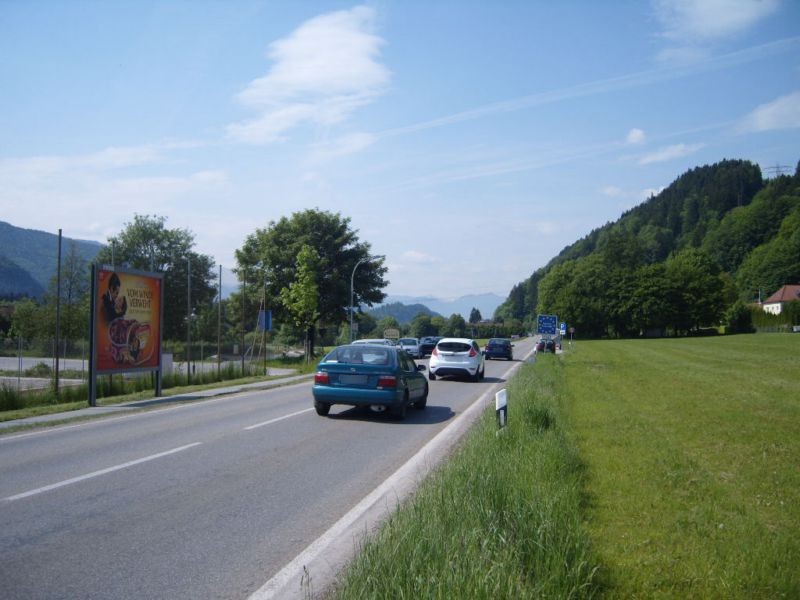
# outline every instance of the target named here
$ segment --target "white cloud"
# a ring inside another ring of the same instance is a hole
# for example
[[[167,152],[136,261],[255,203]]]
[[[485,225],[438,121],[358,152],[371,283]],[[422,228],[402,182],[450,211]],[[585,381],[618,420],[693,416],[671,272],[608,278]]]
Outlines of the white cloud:
[[[642,129],[634,128],[629,131],[627,135],[626,140],[628,144],[642,144],[645,140],[645,133]]]
[[[431,264],[439,261],[436,258],[430,255],[420,251],[414,250],[408,250],[410,251],[405,251],[402,255],[403,260],[410,263],[419,264]]]
[[[619,197],[623,193],[622,189],[616,186],[607,186],[601,189],[601,193],[606,196],[611,197]]]
[[[749,28],[762,19],[774,13],[779,8],[779,0],[654,0],[654,7],[656,16],[663,26],[663,34],[666,38],[683,43],[693,43],[716,40],[737,34]]]
[[[367,133],[352,133],[327,142],[319,143],[314,145],[312,158],[316,160],[326,160],[357,153],[362,151],[374,143],[376,139],[374,135]]]
[[[238,100],[259,113],[257,117],[228,127],[228,135],[239,141],[256,144],[277,141],[286,132],[305,123],[332,125],[347,120],[355,110],[374,101],[387,88],[391,75],[387,68],[377,61],[383,40],[372,33],[375,17],[374,9],[360,5],[350,10],[335,12],[319,16],[304,23],[289,36],[271,44],[268,56],[274,63],[267,75],[254,80],[237,96]]]
[[[664,162],[689,155],[699,150],[705,146],[701,143],[688,145],[681,143],[664,147],[652,153],[646,155],[639,159],[638,164],[642,165],[660,162]]]
[[[771,102],[760,105],[740,122],[737,131],[741,133],[787,129],[800,127],[800,91],[782,96]]]

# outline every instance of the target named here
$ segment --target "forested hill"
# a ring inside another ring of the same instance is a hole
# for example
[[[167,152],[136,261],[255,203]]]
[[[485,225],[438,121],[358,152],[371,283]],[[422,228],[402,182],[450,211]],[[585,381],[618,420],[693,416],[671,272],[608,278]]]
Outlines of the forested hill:
[[[647,301],[647,297],[634,294],[630,287],[636,284],[647,290],[670,282],[661,281],[662,269],[675,265],[679,257],[696,262],[708,261],[706,267],[714,273],[713,283],[724,288],[724,309],[736,300],[747,301],[761,293],[765,297],[787,283],[800,283],[800,163],[794,175],[765,180],[757,164],[741,160],[726,160],[716,164],[695,168],[681,175],[668,187],[642,204],[626,212],[615,222],[602,226],[563,250],[545,266],[534,271],[530,278],[515,286],[495,314],[504,319],[529,320],[538,312],[577,313],[572,319],[594,319],[600,323],[595,333],[603,335],[610,330],[619,331],[613,321],[630,320],[630,314],[620,314],[624,305],[635,311],[631,303]],[[580,294],[592,301],[594,308],[569,306],[569,294]],[[617,272],[618,268],[628,273],[627,282],[617,281]],[[661,307],[667,314],[675,308],[671,305]],[[654,327],[663,327],[663,323],[645,322]],[[654,273],[652,277],[645,276],[647,267]],[[703,319],[695,316],[693,324],[698,325]],[[634,273],[644,278],[636,283]],[[598,283],[592,283],[593,272]]]
[[[41,295],[47,288],[51,280],[57,271],[58,255],[58,235],[42,231],[20,228],[5,222],[0,221],[0,290],[0,296],[7,298],[26,296],[36,297]],[[75,240],[64,237],[62,241],[62,261],[73,249],[79,259],[89,264],[103,246],[97,242],[82,240]]]

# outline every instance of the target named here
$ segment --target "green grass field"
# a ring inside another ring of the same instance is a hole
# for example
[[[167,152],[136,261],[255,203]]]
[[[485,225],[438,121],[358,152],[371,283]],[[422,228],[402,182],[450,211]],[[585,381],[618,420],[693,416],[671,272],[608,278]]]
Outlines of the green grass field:
[[[451,459],[423,484],[416,496],[390,519],[375,538],[370,539],[331,595],[343,598],[800,598],[800,335],[769,334],[712,338],[579,342],[559,356],[544,355],[522,369],[509,386],[509,428],[497,437],[493,411],[488,411]]]
[[[570,431],[587,466],[585,520],[602,565],[601,582],[614,597],[678,598],[800,598],[800,350],[800,335],[764,334],[715,338],[588,342],[577,344],[562,364]]]

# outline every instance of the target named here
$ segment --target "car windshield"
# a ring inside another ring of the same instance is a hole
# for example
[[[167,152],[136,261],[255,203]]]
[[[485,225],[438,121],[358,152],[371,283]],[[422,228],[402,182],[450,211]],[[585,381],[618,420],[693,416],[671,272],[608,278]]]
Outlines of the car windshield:
[[[417,344],[417,340],[412,338],[404,338],[399,340],[399,343],[405,345],[415,345]]]
[[[343,346],[335,349],[325,357],[325,361],[346,364],[390,365],[391,360],[391,350],[387,348],[373,347]]]

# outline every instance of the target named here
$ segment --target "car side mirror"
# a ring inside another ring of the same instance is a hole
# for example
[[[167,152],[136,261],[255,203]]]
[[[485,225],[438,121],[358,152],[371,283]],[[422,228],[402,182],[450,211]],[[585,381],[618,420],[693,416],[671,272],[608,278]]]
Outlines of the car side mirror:
[[[420,364],[416,366],[416,370],[419,371],[425,371],[426,369],[426,365],[422,364]]]

